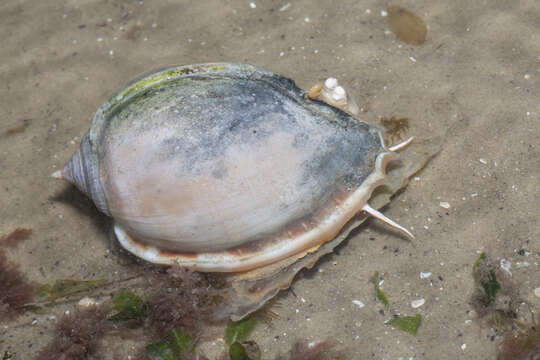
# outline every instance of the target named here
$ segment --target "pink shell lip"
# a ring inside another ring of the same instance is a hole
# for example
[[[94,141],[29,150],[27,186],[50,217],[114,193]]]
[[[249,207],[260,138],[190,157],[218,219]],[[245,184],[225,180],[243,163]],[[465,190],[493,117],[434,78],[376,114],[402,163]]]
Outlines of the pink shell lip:
[[[346,223],[356,215],[368,201],[373,190],[384,183],[386,165],[391,161],[396,159],[394,153],[384,152],[377,156],[374,170],[357,189],[349,193],[342,191],[335,194],[327,206],[309,220],[293,224],[280,233],[267,240],[262,240],[234,248],[221,251],[201,253],[184,253],[160,249],[150,244],[144,244],[131,236],[116,223],[114,227],[115,234],[122,246],[131,253],[149,262],[166,265],[178,264],[201,272],[242,272],[265,266],[286,258],[300,254],[314,251],[321,245],[337,236]]]

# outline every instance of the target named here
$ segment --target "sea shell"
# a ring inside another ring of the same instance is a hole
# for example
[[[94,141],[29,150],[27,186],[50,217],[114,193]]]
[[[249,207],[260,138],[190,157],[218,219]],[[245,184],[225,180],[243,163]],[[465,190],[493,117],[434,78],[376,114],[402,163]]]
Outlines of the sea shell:
[[[67,179],[93,200],[97,208],[114,219],[117,238],[126,249],[138,256],[154,263],[169,264],[176,263],[199,271],[234,272],[259,268],[296,255],[312,251],[336,237],[349,221],[362,210],[381,218],[405,233],[411,234],[369,206],[368,202],[375,188],[385,183],[385,166],[396,157],[393,151],[401,147],[389,148],[383,142],[380,128],[363,122],[343,111],[317,99],[312,99],[291,80],[266,70],[245,64],[214,63],[175,67],[151,73],[134,81],[107,101],[95,114],[91,127],[73,157],[56,176]]]

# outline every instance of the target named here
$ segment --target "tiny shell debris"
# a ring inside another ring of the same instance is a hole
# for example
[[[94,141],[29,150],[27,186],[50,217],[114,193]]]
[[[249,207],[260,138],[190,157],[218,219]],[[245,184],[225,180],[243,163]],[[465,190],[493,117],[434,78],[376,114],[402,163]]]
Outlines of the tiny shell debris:
[[[360,308],[366,307],[365,306],[365,305],[362,301],[358,300],[352,300],[352,303],[356,305]]]
[[[512,272],[510,270],[511,266],[511,262],[505,259],[501,259],[500,262],[500,268],[504,270],[510,276],[512,276]]]
[[[540,298],[540,286],[534,289],[534,295],[539,298]]]
[[[400,6],[390,6],[387,8],[388,16],[388,21],[390,29],[396,36],[400,40],[411,45],[420,45],[425,42],[427,34],[427,27],[424,21],[416,14]]]
[[[97,305],[97,303],[95,299],[87,297],[83,297],[83,298],[79,300],[78,305],[81,307],[88,307]]]
[[[411,306],[414,308],[418,308],[425,304],[425,299],[421,298],[416,300],[415,300],[411,302]]]
[[[420,272],[420,278],[423,279],[429,278],[432,274],[432,272]]]
[[[450,208],[450,204],[447,202],[440,202],[439,206],[440,205],[443,208],[448,209]]]

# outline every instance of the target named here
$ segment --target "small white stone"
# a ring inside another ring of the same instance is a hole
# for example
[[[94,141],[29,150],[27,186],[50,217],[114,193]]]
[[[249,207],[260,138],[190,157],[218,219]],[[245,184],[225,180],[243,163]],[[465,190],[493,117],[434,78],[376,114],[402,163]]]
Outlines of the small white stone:
[[[485,159],[481,158],[478,160],[483,164],[487,164],[487,161]]]
[[[511,262],[505,259],[501,259],[500,261],[500,265],[501,269],[505,270],[509,276],[512,276],[512,272],[510,270],[511,266]]]
[[[380,13],[381,16],[384,17],[388,16],[388,12],[385,10],[381,10]]]
[[[524,79],[527,80],[531,79],[531,75],[527,73],[528,74],[524,74]]]
[[[464,350],[465,350],[467,346],[465,343],[461,345],[461,349]]]
[[[249,4],[250,8],[255,9],[256,8],[256,4],[254,2],[250,2]]]
[[[420,272],[420,278],[423,279],[429,278],[432,274],[432,272]]]
[[[415,57],[409,56],[409,58],[413,63],[414,61],[414,63],[418,61],[414,58]]]
[[[450,207],[450,203],[446,202],[440,202],[440,204],[439,204],[442,208],[449,209]]]
[[[333,78],[331,77],[326,79],[324,85],[327,89],[331,90],[335,89],[338,85],[338,82],[336,78]]]
[[[534,289],[534,295],[539,298],[540,298],[540,286]]]
[[[309,17],[305,17],[304,20],[304,22],[309,23],[310,22],[310,18]]]
[[[415,300],[411,302],[411,306],[414,308],[418,308],[425,304],[425,299],[421,298],[416,300]]]
[[[88,307],[96,305],[97,303],[95,299],[87,297],[83,297],[83,298],[79,300],[78,305],[82,307]]]
[[[358,300],[352,300],[352,303],[356,305],[360,308],[366,307],[365,306],[365,305],[362,301]]]
[[[285,11],[286,10],[291,7],[291,4],[290,3],[286,3],[286,4],[282,6],[279,10],[281,12]]]

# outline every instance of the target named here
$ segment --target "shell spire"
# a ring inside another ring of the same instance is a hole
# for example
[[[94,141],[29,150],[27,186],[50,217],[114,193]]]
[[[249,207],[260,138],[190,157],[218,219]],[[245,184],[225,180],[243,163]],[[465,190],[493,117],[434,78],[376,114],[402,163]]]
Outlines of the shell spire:
[[[89,144],[88,137],[84,136],[79,149],[75,152],[71,158],[65,165],[62,170],[58,170],[51,174],[52,178],[62,179],[67,181],[75,186],[83,193],[92,199],[98,209],[105,214],[110,215],[104,193],[97,176],[98,170],[97,161],[94,160],[92,154],[89,150]]]
[[[67,181],[74,185],[82,192],[86,195],[91,197],[88,187],[85,174],[84,169],[82,162],[80,149],[78,149],[73,155],[71,159],[66,163],[62,170],[55,171],[51,176],[55,178],[62,179]]]

